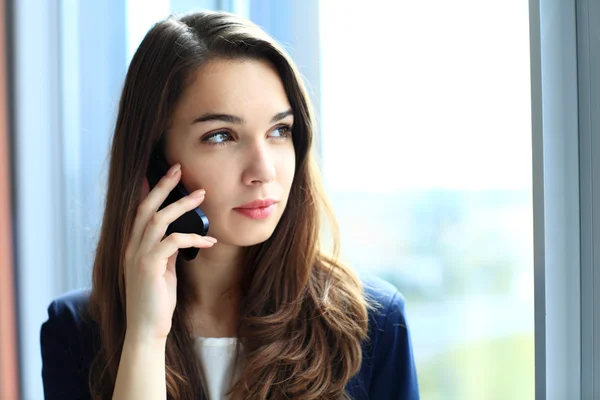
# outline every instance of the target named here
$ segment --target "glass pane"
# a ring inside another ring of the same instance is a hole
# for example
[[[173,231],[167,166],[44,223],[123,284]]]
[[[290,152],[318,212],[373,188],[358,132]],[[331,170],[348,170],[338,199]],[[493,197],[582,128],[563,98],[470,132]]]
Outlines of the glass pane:
[[[359,271],[370,271],[390,281],[405,295],[422,395],[423,399],[534,399],[533,227],[532,212],[528,2],[521,1],[485,2],[477,0],[440,1],[372,1],[361,4],[330,0],[320,2],[322,61],[322,153],[325,181],[340,223],[343,257]]]

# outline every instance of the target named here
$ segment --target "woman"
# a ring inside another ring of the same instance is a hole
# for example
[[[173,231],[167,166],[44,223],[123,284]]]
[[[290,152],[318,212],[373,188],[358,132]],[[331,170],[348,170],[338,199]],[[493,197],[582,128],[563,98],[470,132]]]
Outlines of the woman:
[[[133,58],[124,85],[111,150],[106,206],[95,259],[91,292],[75,291],[53,301],[41,333],[44,389],[47,399],[71,398],[118,399],[417,399],[417,381],[402,297],[390,284],[374,278],[361,280],[337,259],[337,234],[332,256],[320,248],[320,213],[330,214],[312,152],[314,124],[310,103],[297,68],[283,49],[274,40],[250,22],[227,13],[202,12],[161,21],[148,32]],[[166,235],[169,224],[198,205],[210,220],[210,236],[178,233]],[[151,155],[158,152],[171,168],[151,191],[145,177]],[[180,181],[191,194],[166,207],[159,207]],[[178,255],[184,248],[200,248],[196,257],[189,260]]]

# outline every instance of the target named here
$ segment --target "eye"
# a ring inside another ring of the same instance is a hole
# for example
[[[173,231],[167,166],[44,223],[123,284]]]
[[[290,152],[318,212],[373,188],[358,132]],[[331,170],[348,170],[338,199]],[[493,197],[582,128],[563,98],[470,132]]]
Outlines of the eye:
[[[201,140],[204,142],[210,145],[224,145],[232,139],[232,135],[229,132],[225,131],[220,131],[209,135]]]
[[[277,127],[271,132],[275,133],[275,137],[279,139],[280,138],[287,138],[291,136],[292,132],[292,127],[289,125],[282,125]]]

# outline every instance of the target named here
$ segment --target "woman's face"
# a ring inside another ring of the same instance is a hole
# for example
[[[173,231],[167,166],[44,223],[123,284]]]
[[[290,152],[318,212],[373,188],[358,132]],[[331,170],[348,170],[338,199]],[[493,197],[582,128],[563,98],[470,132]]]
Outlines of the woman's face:
[[[206,189],[205,199],[200,207],[209,219],[210,225],[209,234],[217,238],[220,243],[238,246],[250,246],[267,240],[272,234],[286,206],[295,170],[295,153],[291,135],[291,129],[294,119],[288,99],[279,75],[269,62],[258,60],[222,60],[216,59],[199,69],[191,85],[187,87],[174,111],[166,139],[166,158],[171,165],[177,162],[181,163],[183,184],[189,192],[199,189]],[[238,208],[257,200],[270,200],[277,202],[266,209],[241,210]]]

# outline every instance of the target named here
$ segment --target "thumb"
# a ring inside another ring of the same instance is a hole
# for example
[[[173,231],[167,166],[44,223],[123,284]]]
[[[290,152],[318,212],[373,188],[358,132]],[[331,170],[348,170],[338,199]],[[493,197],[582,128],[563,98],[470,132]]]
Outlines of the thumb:
[[[177,250],[174,254],[169,257],[167,263],[167,272],[174,274],[176,273],[175,268],[176,270],[176,263],[177,257],[179,253],[179,250]]]

